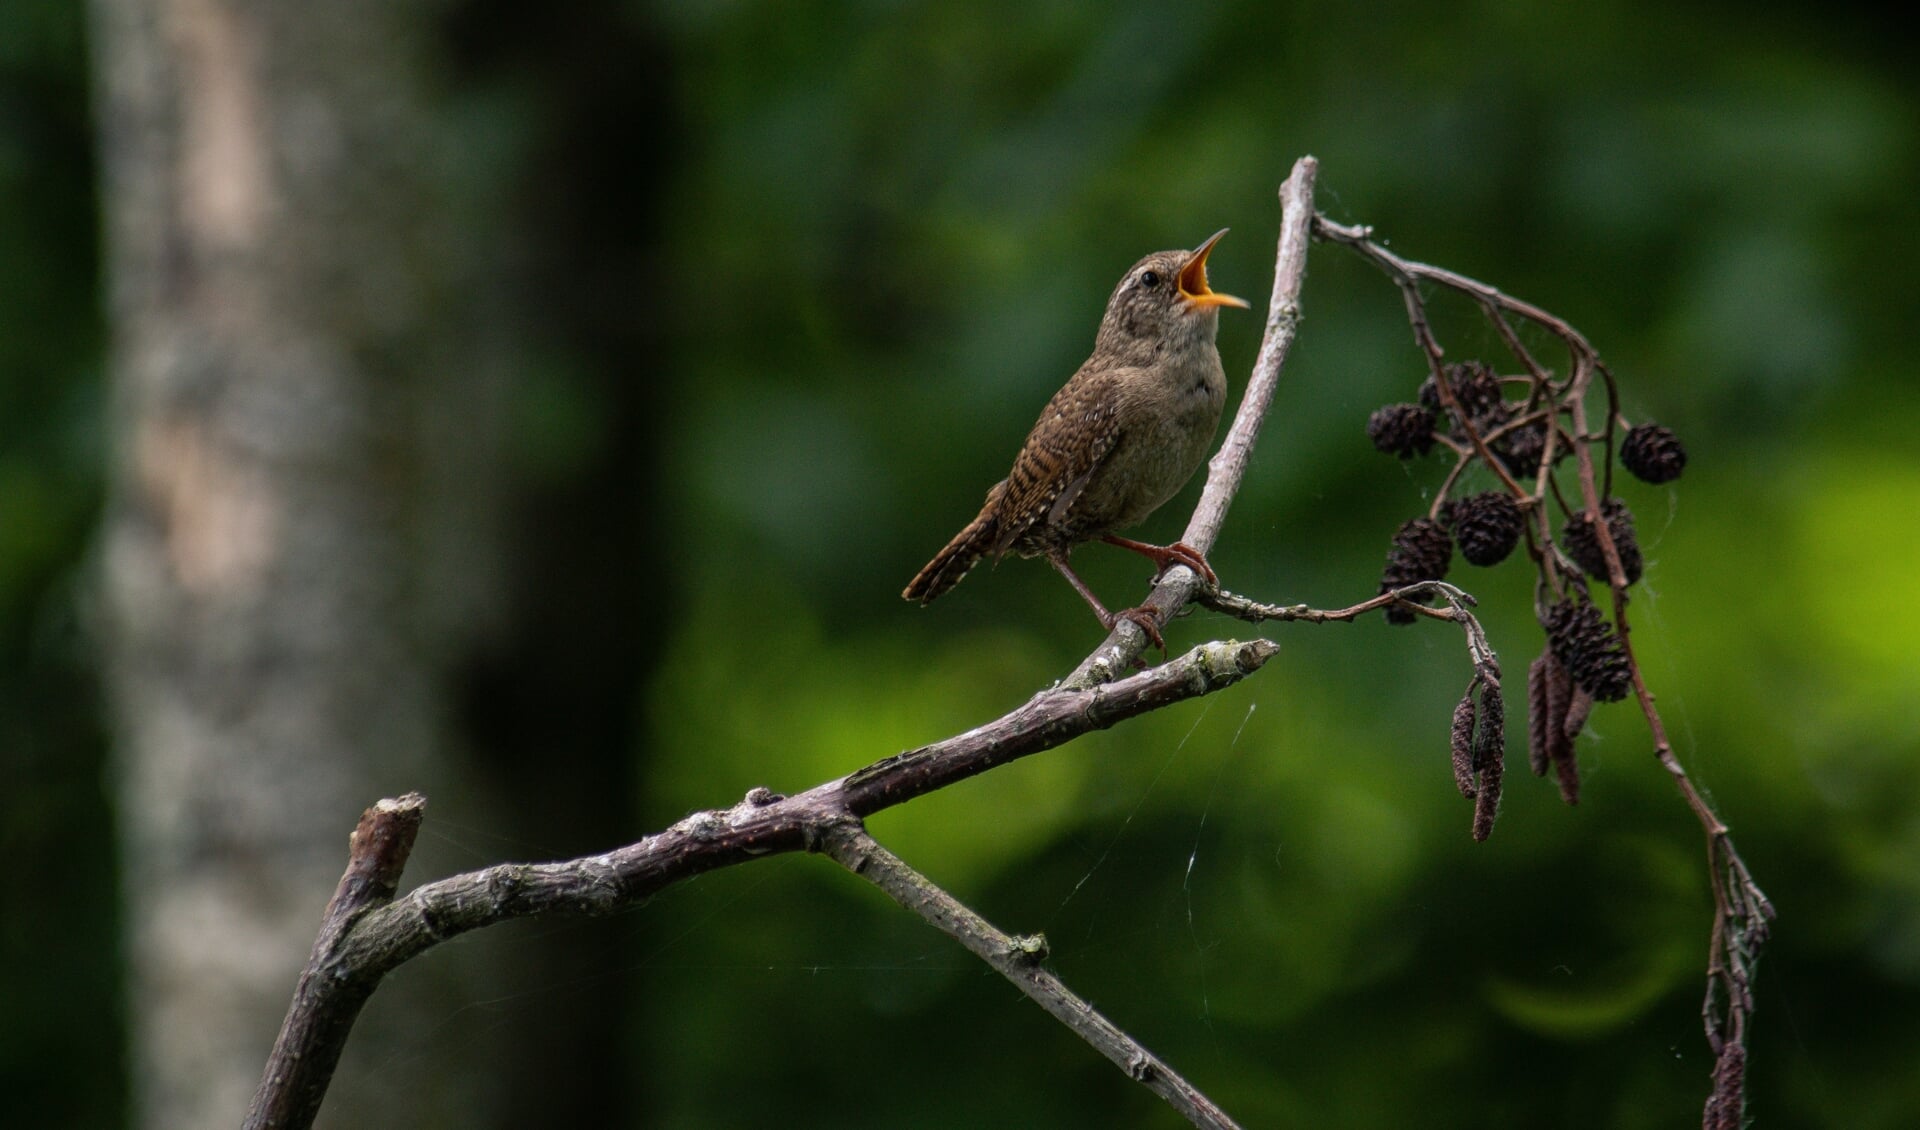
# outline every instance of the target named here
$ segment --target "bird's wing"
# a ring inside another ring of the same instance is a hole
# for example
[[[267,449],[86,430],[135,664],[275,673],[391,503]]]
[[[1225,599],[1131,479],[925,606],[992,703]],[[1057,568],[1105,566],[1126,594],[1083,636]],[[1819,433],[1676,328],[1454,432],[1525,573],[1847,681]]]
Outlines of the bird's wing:
[[[1080,491],[1113,450],[1120,436],[1117,389],[1120,375],[1112,371],[1092,372],[1083,369],[1054,396],[1032,429],[1007,478],[998,509],[1001,527],[993,552],[1004,553],[1038,524],[1060,524]]]

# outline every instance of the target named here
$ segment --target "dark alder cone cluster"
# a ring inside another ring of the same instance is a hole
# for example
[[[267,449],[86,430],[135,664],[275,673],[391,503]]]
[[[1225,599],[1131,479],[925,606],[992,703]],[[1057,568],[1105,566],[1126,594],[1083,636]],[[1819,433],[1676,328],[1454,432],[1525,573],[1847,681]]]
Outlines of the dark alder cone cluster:
[[[1687,454],[1681,442],[1672,430],[1656,424],[1646,423],[1629,429],[1620,447],[1620,460],[1627,470],[1645,482],[1656,484],[1670,482],[1680,476],[1687,462]]]
[[[1368,420],[1367,433],[1377,450],[1406,459],[1429,453],[1444,419],[1447,434],[1458,443],[1467,442],[1462,416],[1487,441],[1491,454],[1515,477],[1536,475],[1545,452],[1546,426],[1537,422],[1493,435],[1513,419],[1516,407],[1504,400],[1500,379],[1487,365],[1476,360],[1448,364],[1442,369],[1461,411],[1448,410],[1435,378],[1429,375],[1419,388],[1417,404],[1389,404],[1375,411]]]
[[[1610,574],[1594,523],[1584,511],[1572,516],[1563,528],[1561,542],[1569,557],[1588,575],[1602,581],[1609,581]],[[1627,583],[1634,584],[1641,576],[1645,565],[1638,545],[1631,512],[1619,498],[1610,498],[1602,506],[1602,513],[1620,559]]]
[[[1627,660],[1611,627],[1605,623],[1597,607],[1584,601],[1561,601],[1548,608],[1543,619],[1551,650],[1577,686],[1599,701],[1612,702],[1625,698],[1631,687],[1631,674]]]
[[[1435,414],[1429,409],[1419,404],[1398,403],[1382,407],[1371,415],[1367,424],[1367,433],[1377,450],[1406,459],[1426,454],[1434,445]]]
[[[1394,536],[1392,548],[1388,554],[1380,589],[1383,593],[1415,582],[1445,578],[1452,556],[1452,538],[1438,522],[1422,517],[1404,522]],[[1411,624],[1416,618],[1415,614],[1397,606],[1390,606],[1384,610],[1387,620],[1395,624]]]
[[[1483,361],[1449,362],[1420,385],[1416,403],[1389,404],[1373,412],[1366,425],[1375,448],[1408,460],[1444,443],[1457,448],[1470,460],[1484,454],[1511,478],[1507,488],[1443,500],[1433,519],[1413,518],[1396,531],[1380,587],[1383,592],[1446,576],[1454,546],[1471,565],[1494,566],[1511,557],[1528,530],[1526,505],[1539,505],[1549,494],[1540,477],[1553,475],[1546,451],[1551,442],[1555,464],[1592,442],[1570,434],[1557,423],[1567,406],[1533,381],[1529,398],[1508,400],[1501,376]],[[1549,606],[1541,618],[1549,643],[1529,672],[1529,761],[1537,775],[1553,768],[1566,802],[1576,803],[1581,789],[1573,746],[1595,703],[1620,701],[1631,693],[1634,674],[1622,641],[1580,584],[1568,599]],[[1476,801],[1474,837],[1483,838],[1491,828],[1499,797],[1503,710],[1496,673],[1490,680],[1477,678],[1454,712],[1452,734],[1453,770],[1461,792]],[[1638,583],[1645,567],[1631,511],[1620,498],[1606,498],[1594,518],[1577,511],[1564,523],[1558,540],[1567,561],[1593,579],[1611,581],[1598,523],[1603,519],[1627,584]],[[1645,481],[1664,484],[1680,476],[1687,453],[1670,429],[1649,423],[1626,430],[1615,453],[1627,470]],[[1390,623],[1411,624],[1418,615],[1402,604],[1384,609]],[[1516,500],[1513,482],[1529,495]]]
[[[1449,527],[1463,557],[1475,566],[1493,566],[1504,560],[1515,549],[1523,529],[1523,520],[1520,510],[1510,495],[1502,491],[1488,491],[1449,503],[1442,509],[1442,519]]]

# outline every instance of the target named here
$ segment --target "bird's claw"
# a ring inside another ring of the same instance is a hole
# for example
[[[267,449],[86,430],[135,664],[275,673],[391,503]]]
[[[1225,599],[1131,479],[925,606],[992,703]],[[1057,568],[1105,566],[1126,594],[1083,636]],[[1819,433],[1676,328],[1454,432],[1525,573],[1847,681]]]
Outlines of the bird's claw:
[[[1218,588],[1217,576],[1201,552],[1183,542],[1177,542],[1165,547],[1166,557],[1154,579],[1158,581],[1173,564],[1184,564],[1210,588]]]
[[[1109,630],[1120,620],[1127,620],[1138,626],[1145,634],[1150,642],[1159,649],[1164,657],[1168,652],[1155,612],[1151,607],[1143,605],[1138,607],[1124,609],[1112,615]]]
[[[1182,542],[1177,542],[1167,546],[1160,546],[1112,535],[1105,535],[1101,539],[1109,544],[1146,556],[1155,563],[1156,569],[1153,579],[1156,583],[1174,565],[1185,565],[1207,585],[1214,588],[1218,587],[1217,576],[1199,550]]]

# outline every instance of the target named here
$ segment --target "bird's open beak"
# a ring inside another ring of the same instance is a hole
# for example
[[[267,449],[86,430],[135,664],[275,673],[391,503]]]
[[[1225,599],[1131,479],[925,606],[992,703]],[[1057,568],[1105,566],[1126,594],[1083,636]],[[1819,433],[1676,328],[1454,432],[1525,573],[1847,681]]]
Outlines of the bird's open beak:
[[[1228,229],[1222,229],[1202,243],[1196,250],[1192,259],[1180,272],[1178,278],[1179,291],[1184,298],[1197,307],[1226,306],[1249,308],[1249,303],[1237,297],[1212,291],[1208,286],[1205,263],[1214,245],[1226,234]]]

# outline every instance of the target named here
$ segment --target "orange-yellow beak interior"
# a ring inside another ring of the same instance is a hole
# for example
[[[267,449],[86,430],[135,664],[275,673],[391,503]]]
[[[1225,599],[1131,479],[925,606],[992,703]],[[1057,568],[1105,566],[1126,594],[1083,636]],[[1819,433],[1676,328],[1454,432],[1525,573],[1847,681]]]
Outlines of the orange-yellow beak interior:
[[[1226,233],[1228,229],[1222,229],[1204,242],[1196,250],[1193,257],[1180,272],[1177,280],[1180,293],[1190,302],[1198,307],[1219,306],[1249,307],[1249,303],[1237,297],[1212,291],[1207,282],[1205,263],[1213,247]]]

